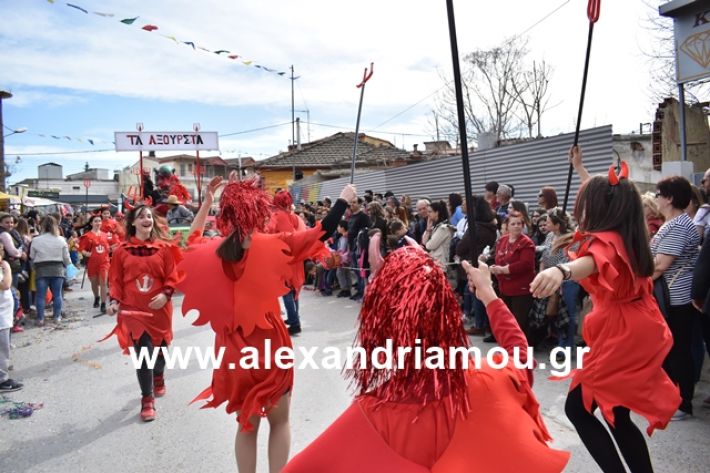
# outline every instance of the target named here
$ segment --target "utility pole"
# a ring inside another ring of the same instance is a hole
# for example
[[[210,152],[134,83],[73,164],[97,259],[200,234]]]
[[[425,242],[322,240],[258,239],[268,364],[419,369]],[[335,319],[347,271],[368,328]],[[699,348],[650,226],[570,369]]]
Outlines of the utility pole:
[[[306,110],[297,110],[295,111],[301,113],[305,112],[307,116],[307,142],[311,143],[309,142],[311,141],[310,128],[310,113],[309,109],[304,109]]]
[[[292,124],[292,128],[291,147],[295,147],[295,121],[294,98],[294,68],[292,64],[290,68],[291,70],[291,106]],[[296,180],[296,167],[294,162],[292,169],[292,177],[294,183]]]
[[[12,94],[8,92],[0,90],[0,171],[2,174],[2,178],[0,181],[0,191],[4,193],[6,190],[6,170],[4,148],[4,141],[3,130],[4,126],[3,121],[2,102],[4,99],[8,99],[12,97]]]
[[[291,145],[295,145],[295,121],[294,98],[294,69],[293,65],[290,66],[291,74],[291,104],[292,126],[292,130]]]

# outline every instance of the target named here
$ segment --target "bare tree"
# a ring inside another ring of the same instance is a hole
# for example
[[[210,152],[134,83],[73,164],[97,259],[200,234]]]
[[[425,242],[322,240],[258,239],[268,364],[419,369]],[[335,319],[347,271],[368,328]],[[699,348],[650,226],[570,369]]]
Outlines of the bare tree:
[[[473,51],[465,56],[462,65],[462,83],[465,118],[469,140],[477,140],[480,134],[492,133],[496,141],[516,136],[522,136],[524,130],[532,138],[536,127],[538,136],[542,135],[541,120],[549,101],[549,85],[552,68],[543,61],[534,63],[526,69],[525,58],[528,52],[526,38],[514,37],[491,49]],[[438,118],[438,129],[440,133],[457,135],[458,125],[454,87],[453,82],[442,77],[447,85],[437,98],[434,112]]]
[[[552,73],[552,68],[544,60],[539,62],[533,61],[531,68],[520,72],[511,82],[511,86],[520,110],[521,120],[527,129],[529,138],[542,137],[541,128],[541,119],[543,114],[547,109],[550,98],[548,93],[550,80]],[[533,128],[537,128],[537,132],[536,136],[533,135]]]
[[[515,38],[506,41],[500,46],[487,50],[474,51],[465,56],[466,73],[463,82],[463,89],[467,106],[465,109],[467,117],[476,133],[492,132],[498,140],[510,136],[517,128],[515,113],[517,102],[512,85],[521,70],[523,58],[527,52],[527,41]]]

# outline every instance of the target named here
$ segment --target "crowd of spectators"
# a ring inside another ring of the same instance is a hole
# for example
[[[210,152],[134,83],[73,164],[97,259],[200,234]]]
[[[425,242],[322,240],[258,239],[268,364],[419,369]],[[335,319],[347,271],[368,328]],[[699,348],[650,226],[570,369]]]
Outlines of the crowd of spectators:
[[[408,195],[396,196],[390,192],[379,194],[368,190],[354,201],[330,242],[336,256],[327,265],[308,265],[314,288],[324,296],[336,295],[360,301],[365,293],[368,279],[374,275],[388,253],[406,244],[420,244],[446,272],[460,299],[462,316],[467,324],[469,334],[483,336],[485,341],[494,342],[484,305],[469,292],[459,261],[466,259],[476,261],[483,257],[489,264],[496,290],[512,311],[531,345],[539,349],[549,349],[556,346],[570,348],[573,357],[576,353],[575,347],[585,344],[579,330],[582,317],[589,311],[591,302],[583,288],[573,280],[565,281],[559,292],[545,299],[533,298],[528,287],[538,272],[567,262],[579,244],[577,224],[569,213],[560,208],[556,190],[549,186],[542,187],[533,205],[516,198],[514,185],[488,182],[480,195],[473,195],[475,221],[474,232],[470,235],[466,203],[460,194],[450,194],[446,200],[432,200],[425,196],[413,201]],[[693,386],[699,379],[705,351],[710,352],[710,297],[709,293],[710,253],[707,242],[710,231],[710,173],[709,169],[699,189],[682,177],[667,177],[657,183],[656,192],[643,194],[644,216],[656,269],[653,277],[657,296],[674,338],[674,346],[664,366],[675,383],[679,383],[684,401],[681,411],[692,413]],[[330,200],[295,204],[295,213],[309,226],[313,226],[328,211]],[[663,301],[658,288],[665,288],[668,297]],[[710,397],[703,403],[710,408]]]

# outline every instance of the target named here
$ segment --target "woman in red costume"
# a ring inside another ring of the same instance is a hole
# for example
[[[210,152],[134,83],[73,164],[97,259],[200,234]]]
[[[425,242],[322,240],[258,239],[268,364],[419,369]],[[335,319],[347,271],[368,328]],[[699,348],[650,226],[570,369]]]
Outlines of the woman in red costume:
[[[109,255],[110,247],[106,234],[100,230],[102,223],[102,217],[98,215],[92,216],[90,222],[91,230],[83,234],[79,243],[79,248],[82,254],[89,259],[86,268],[94,296],[94,308],[100,308],[101,313],[105,313],[108,290],[108,276],[110,265],[110,259]]]
[[[287,465],[283,473],[460,473],[521,472],[550,473],[562,471],[569,458],[569,453],[550,449],[546,443],[550,438],[540,415],[539,406],[532,390],[532,370],[517,368],[501,359],[497,360],[498,368],[490,367],[483,358],[478,368],[467,353],[468,341],[461,319],[459,305],[443,271],[437,263],[419,247],[407,246],[394,251],[384,258],[383,266],[369,285],[361,312],[357,341],[366,360],[356,357],[349,373],[358,391],[355,401],[326,431]],[[481,263],[478,270],[464,262],[471,288],[486,306],[492,329],[500,345],[512,356],[516,347],[520,349],[519,362],[527,364],[527,341],[513,315],[493,291],[488,267]],[[371,366],[373,349],[386,346],[388,339],[397,350],[391,358],[395,368],[378,369]],[[430,350],[441,352],[440,362],[417,367],[416,349],[428,360]],[[455,347],[464,353],[452,354],[450,349]]]
[[[101,231],[106,234],[110,247],[111,252],[124,240],[126,232],[122,225],[121,225],[112,217],[110,209],[107,206],[101,209],[100,214],[102,218]]]
[[[291,194],[285,190],[281,190],[275,194],[273,201],[274,205],[274,210],[270,217],[266,230],[267,233],[279,233],[283,232],[288,233],[296,231],[302,231],[306,229],[304,221],[292,211],[293,200]],[[291,287],[289,292],[282,297],[283,304],[287,315],[286,323],[289,327],[289,334],[294,335],[302,331],[300,322],[298,297],[300,289],[305,281],[305,275],[303,270],[295,272],[294,276],[293,287]]]
[[[590,350],[584,357],[583,368],[574,372],[565,407],[566,413],[591,455],[604,472],[625,472],[617,447],[632,472],[652,472],[652,467],[648,450],[643,434],[630,419],[630,410],[646,418],[648,436],[657,428],[664,428],[681,403],[679,392],[661,366],[673,343],[672,336],[653,296],[651,279],[654,269],[640,195],[634,184],[628,180],[628,166],[622,161],[620,175],[611,167],[607,176],[590,177],[582,164],[581,150],[574,146],[570,152],[570,159],[583,183],[578,195],[574,212],[580,228],[574,240],[580,244],[578,251],[569,251],[572,262],[547,269],[537,275],[530,287],[534,297],[549,297],[566,280],[577,280],[591,296],[594,309],[584,318],[583,335]],[[612,435],[593,414],[599,407]]]
[[[179,267],[182,279],[179,288],[185,295],[182,307],[185,314],[194,309],[200,311],[194,325],[210,324],[215,333],[215,350],[223,353],[221,367],[214,370],[211,386],[198,395],[196,400],[208,400],[204,407],[216,407],[226,402],[227,413],[237,412],[238,430],[235,442],[237,466],[241,473],[255,472],[257,433],[261,417],[267,417],[270,424],[269,453],[269,468],[272,473],[280,472],[288,458],[290,442],[289,410],[290,394],[293,387],[293,370],[265,366],[266,351],[274,359],[279,348],[292,346],[288,332],[281,318],[278,298],[289,292],[289,286],[298,289],[296,282],[303,271],[303,260],[328,255],[323,243],[335,230],[350,201],[356,197],[354,186],[346,186],[328,215],[315,228],[298,232],[268,234],[264,232],[272,204],[257,182],[252,180],[239,182],[231,178],[221,196],[218,226],[224,237],[207,240],[191,237],[191,243]],[[245,349],[258,351],[258,366],[243,353]]]
[[[126,218],[127,238],[114,252],[109,273],[111,302],[107,311],[109,315],[118,314],[116,327],[105,339],[115,334],[125,355],[130,347],[134,347],[137,353],[146,348],[151,355],[153,349],[169,345],[172,340],[172,307],[171,298],[178,280],[176,266],[181,258],[181,252],[154,222],[151,207],[141,204],[131,210]],[[154,397],[164,396],[166,390],[163,375],[166,361],[160,353],[154,368],[150,369],[145,361],[137,371],[138,379],[142,395],[140,418],[146,422],[156,419]]]

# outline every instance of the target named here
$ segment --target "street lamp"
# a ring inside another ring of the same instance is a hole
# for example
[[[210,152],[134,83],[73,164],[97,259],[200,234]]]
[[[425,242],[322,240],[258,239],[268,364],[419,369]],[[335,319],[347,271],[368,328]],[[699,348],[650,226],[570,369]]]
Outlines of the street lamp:
[[[5,181],[6,173],[4,157],[4,137],[0,131],[0,170],[2,174],[0,181],[0,192],[5,192],[6,188]],[[12,97],[12,94],[8,92],[0,90],[0,130],[3,128],[3,124],[2,103],[4,99],[8,99]]]
[[[9,127],[4,127],[10,130],[12,131],[2,137],[5,138],[12,135],[17,134],[25,133],[27,130],[27,128],[10,129]]]

